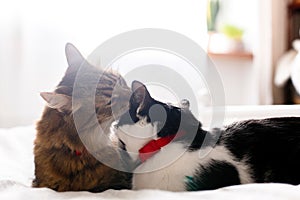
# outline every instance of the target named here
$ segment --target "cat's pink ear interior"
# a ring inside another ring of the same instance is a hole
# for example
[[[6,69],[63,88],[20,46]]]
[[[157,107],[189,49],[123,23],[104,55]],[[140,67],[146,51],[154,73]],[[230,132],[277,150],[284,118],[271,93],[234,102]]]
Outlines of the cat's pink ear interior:
[[[145,85],[142,83],[138,81],[133,81],[132,84],[131,89],[132,87],[134,101],[139,104],[143,104],[144,103],[151,99],[151,97]]]
[[[78,110],[79,108],[75,107],[72,109],[72,97],[63,94],[59,94],[54,92],[41,92],[40,94],[43,99],[47,102],[47,106],[51,108],[56,109],[61,112],[65,111],[73,111],[74,112]]]
[[[85,59],[81,54],[77,48],[72,44],[71,43],[67,43],[65,47],[65,52],[67,60],[69,67],[67,71],[67,73],[69,73],[76,72],[85,60]]]

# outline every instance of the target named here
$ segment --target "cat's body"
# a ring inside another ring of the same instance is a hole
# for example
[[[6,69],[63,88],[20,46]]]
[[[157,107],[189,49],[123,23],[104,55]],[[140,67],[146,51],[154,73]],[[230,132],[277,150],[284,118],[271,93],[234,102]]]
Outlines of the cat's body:
[[[54,92],[40,94],[46,100],[47,104],[42,116],[37,125],[37,135],[34,144],[35,178],[33,182],[33,187],[47,187],[57,191],[83,191],[100,192],[110,188],[119,189],[130,188],[130,181],[131,175],[117,170],[107,166],[97,160],[95,155],[107,160],[111,163],[116,163],[116,165],[122,165],[118,150],[111,145],[106,144],[110,141],[100,138],[98,142],[95,138],[99,138],[100,131],[98,125],[101,125],[105,134],[109,134],[109,128],[112,121],[114,121],[112,114],[112,106],[127,108],[128,103],[128,99],[131,93],[124,80],[117,73],[102,71],[88,64],[75,48],[70,44],[66,46],[66,51],[69,67],[65,75]],[[96,96],[90,100],[95,102],[95,108],[91,114],[96,113],[96,121],[92,121],[90,116],[87,116],[75,125],[74,118],[74,113],[78,112],[84,104],[90,97],[86,96],[86,90],[90,90],[95,86],[96,88]],[[72,96],[73,94],[75,78],[79,78],[78,73],[80,66],[84,76],[79,80],[83,91],[77,92],[76,96]],[[78,130],[85,136],[85,146],[79,137]],[[90,81],[96,78],[101,78],[97,83]],[[73,99],[79,99],[76,105],[74,105]],[[116,115],[123,113],[120,108],[120,113],[113,113]],[[112,94],[113,89],[115,93]]]
[[[136,81],[132,85],[133,94],[131,98],[129,111],[122,116],[116,126],[116,134],[120,140],[123,149],[127,150],[131,158],[137,163],[133,177],[133,189],[160,189],[173,191],[202,190],[214,189],[226,186],[250,183],[277,182],[281,183],[300,184],[300,118],[275,118],[260,120],[250,120],[235,123],[223,129],[216,129],[211,132],[207,132],[201,128],[201,123],[196,120],[190,111],[165,104],[152,98],[144,85]],[[143,154],[150,152],[148,148],[156,150],[149,156]],[[179,135],[169,141],[168,137],[175,135]],[[164,143],[165,138],[168,142]]]

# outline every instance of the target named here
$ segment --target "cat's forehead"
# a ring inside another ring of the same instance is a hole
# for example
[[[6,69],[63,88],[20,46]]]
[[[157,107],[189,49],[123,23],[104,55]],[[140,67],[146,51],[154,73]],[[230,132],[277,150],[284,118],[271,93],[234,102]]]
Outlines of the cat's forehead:
[[[146,109],[148,110],[143,110],[139,107],[132,107],[125,113],[124,113],[118,121],[117,125],[133,124],[139,122],[146,121],[149,123],[156,123],[156,122],[160,123],[164,123],[168,120],[172,120],[170,119],[176,116],[173,116],[172,117],[172,113],[178,113],[174,115],[178,116],[176,115],[180,114],[180,108],[176,107],[171,104],[166,104],[157,101],[153,103]]]

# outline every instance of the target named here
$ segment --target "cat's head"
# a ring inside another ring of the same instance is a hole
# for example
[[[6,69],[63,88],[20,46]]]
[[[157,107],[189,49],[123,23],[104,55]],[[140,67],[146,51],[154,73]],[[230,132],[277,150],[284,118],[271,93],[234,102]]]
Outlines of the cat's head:
[[[117,73],[110,70],[104,70],[100,68],[92,66],[72,44],[67,44],[65,50],[67,61],[69,66],[64,76],[54,92],[42,92],[41,95],[46,102],[48,108],[56,111],[57,115],[63,116],[62,119],[66,122],[73,123],[73,119],[72,116],[79,111],[85,109],[81,109],[88,104],[95,105],[93,109],[89,114],[96,114],[99,125],[111,119],[115,115],[114,117],[118,117],[128,109],[129,103],[128,103],[131,93],[130,89],[126,84],[125,80]],[[80,122],[79,126],[84,126],[88,123],[91,116],[86,116]]]
[[[158,101],[151,97],[151,96],[145,85],[135,80],[132,84],[132,95],[130,99],[130,104],[128,112],[127,112],[121,116],[115,127],[116,134],[120,141],[121,148],[125,149],[134,160],[137,160],[139,149],[140,149],[151,140],[174,135],[178,133],[181,129],[185,129],[194,126],[201,126],[200,122],[197,121],[191,113],[185,109],[181,108],[165,103]]]

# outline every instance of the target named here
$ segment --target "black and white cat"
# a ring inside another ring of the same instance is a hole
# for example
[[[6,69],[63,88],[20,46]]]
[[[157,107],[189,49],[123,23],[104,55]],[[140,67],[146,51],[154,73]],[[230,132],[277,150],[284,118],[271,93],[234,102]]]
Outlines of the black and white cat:
[[[132,160],[137,164],[134,170],[133,181],[133,189],[157,189],[173,191],[200,190],[216,189],[221,187],[240,184],[272,182],[296,184],[300,184],[300,118],[295,117],[285,118],[274,118],[259,120],[250,120],[235,123],[223,129],[216,129],[211,132],[206,131],[201,128],[201,124],[192,114],[189,110],[176,107],[157,101],[151,97],[146,86],[135,80],[132,84],[132,93],[129,111],[122,116],[116,125],[116,134],[123,149],[127,151]],[[202,159],[199,155],[209,148],[212,150]],[[219,137],[218,141],[212,149],[217,137]]]

